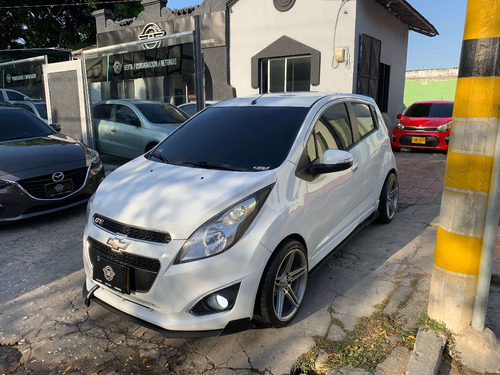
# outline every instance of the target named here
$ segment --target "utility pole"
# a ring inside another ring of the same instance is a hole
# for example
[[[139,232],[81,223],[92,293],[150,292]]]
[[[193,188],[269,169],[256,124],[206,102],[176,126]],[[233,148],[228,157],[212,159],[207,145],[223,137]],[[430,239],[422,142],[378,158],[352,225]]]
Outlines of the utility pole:
[[[491,272],[492,248],[494,244],[491,232],[497,230],[499,213],[497,187],[500,144],[499,136],[500,100],[500,0],[468,0],[464,34],[456,92],[450,141],[445,175],[430,292],[428,311],[430,317],[445,324],[454,332],[458,333],[471,326],[473,311],[475,315],[475,328],[481,332],[484,328],[484,319],[481,315],[486,313],[487,297]],[[476,298],[476,311],[474,306]]]

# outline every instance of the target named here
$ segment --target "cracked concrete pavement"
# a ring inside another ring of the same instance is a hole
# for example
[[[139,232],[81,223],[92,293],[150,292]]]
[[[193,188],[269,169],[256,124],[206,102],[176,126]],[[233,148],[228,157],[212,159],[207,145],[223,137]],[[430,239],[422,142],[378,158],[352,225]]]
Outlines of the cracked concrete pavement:
[[[363,229],[335,256],[331,258],[310,277],[303,306],[292,323],[283,329],[254,329],[228,336],[196,339],[165,339],[160,334],[130,322],[93,303],[89,309],[85,307],[81,294],[84,277],[82,261],[82,238],[85,215],[85,207],[67,210],[61,213],[11,224],[0,227],[0,284],[0,348],[17,347],[22,357],[0,352],[0,370],[4,373],[27,374],[85,373],[114,374],[185,374],[236,375],[257,374],[274,375],[289,374],[296,360],[314,344],[313,336],[334,335],[332,318],[339,319],[347,330],[351,329],[359,317],[371,314],[375,305],[380,303],[396,288],[410,288],[410,280],[417,276],[422,278],[426,288],[431,271],[436,230],[435,222],[439,213],[439,199],[429,204],[408,206],[397,215],[395,221],[388,225],[371,225]],[[414,316],[426,308],[427,301],[425,297],[410,306],[417,306]],[[490,310],[489,322],[498,320],[498,306]],[[489,325],[499,337],[500,333],[494,324]],[[440,164],[446,156],[436,158]],[[421,159],[428,159],[429,155],[423,154]]]

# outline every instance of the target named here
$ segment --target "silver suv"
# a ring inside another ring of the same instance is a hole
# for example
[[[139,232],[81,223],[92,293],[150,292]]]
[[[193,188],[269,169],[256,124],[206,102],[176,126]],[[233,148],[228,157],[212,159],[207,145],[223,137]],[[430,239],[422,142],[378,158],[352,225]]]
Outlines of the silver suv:
[[[174,106],[163,102],[115,99],[97,103],[93,108],[92,113],[94,132],[96,139],[96,147],[100,152],[121,157],[134,158],[148,151],[162,141],[174,130],[188,118],[186,114]]]

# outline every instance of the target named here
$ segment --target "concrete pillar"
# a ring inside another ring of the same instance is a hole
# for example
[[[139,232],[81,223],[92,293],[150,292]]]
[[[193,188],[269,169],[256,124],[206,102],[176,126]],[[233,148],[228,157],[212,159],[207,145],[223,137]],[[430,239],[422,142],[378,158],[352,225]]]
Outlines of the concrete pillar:
[[[431,285],[428,313],[431,318],[444,322],[453,332],[459,332],[471,324],[477,281],[481,259],[487,209],[490,191],[494,159],[500,155],[494,155],[499,125],[500,103],[500,70],[499,66],[500,40],[500,5],[498,1],[482,0],[468,0],[464,36],[457,84],[450,142],[445,176]]]

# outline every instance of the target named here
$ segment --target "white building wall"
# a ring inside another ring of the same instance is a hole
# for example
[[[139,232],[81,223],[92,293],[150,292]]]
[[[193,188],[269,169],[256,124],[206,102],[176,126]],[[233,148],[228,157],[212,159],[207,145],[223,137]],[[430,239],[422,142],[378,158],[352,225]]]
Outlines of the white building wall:
[[[256,94],[259,90],[251,88],[251,58],[281,37],[286,36],[321,52],[320,85],[311,87],[311,91],[340,92],[352,92],[354,60],[355,1],[348,1],[342,8],[339,14],[336,31],[334,31],[338,11],[341,4],[341,0],[297,0],[294,6],[287,12],[278,12],[270,0],[240,0],[230,8],[230,83],[236,90],[236,96],[242,96]],[[336,37],[335,46],[346,47],[348,62],[340,63],[333,63],[334,49],[334,33]]]
[[[399,110],[403,105],[403,99],[407,56],[409,27],[398,20],[381,6],[372,0],[356,0],[357,4],[356,15],[356,37],[358,41],[362,33],[381,40],[381,53],[380,62],[385,64],[390,65],[390,74],[389,101],[387,114],[384,116],[387,124],[391,131],[396,122],[396,116]],[[353,82],[355,86],[357,80],[357,69],[355,69]],[[360,48],[356,48],[355,61],[357,61]]]

